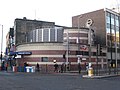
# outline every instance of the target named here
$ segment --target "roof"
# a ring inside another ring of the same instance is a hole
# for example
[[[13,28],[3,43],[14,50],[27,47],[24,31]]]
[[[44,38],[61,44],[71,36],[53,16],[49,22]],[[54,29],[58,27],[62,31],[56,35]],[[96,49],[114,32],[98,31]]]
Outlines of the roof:
[[[18,18],[16,18],[15,21],[18,20],[27,21],[40,22],[50,23],[54,23],[55,25],[55,22],[44,21],[33,19],[35,20],[28,19],[25,17],[22,18],[24,19]]]

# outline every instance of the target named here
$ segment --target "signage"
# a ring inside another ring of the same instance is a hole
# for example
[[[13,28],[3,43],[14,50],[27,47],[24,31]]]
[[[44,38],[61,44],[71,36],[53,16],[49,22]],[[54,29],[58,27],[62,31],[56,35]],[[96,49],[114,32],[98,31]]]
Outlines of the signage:
[[[84,51],[82,50],[88,50],[88,47],[85,45],[81,45],[80,48],[80,50]]]
[[[92,19],[88,19],[86,23],[86,26],[89,27],[93,24],[93,20]]]
[[[31,52],[25,51],[21,51],[16,53],[19,55],[31,55],[33,53]]]

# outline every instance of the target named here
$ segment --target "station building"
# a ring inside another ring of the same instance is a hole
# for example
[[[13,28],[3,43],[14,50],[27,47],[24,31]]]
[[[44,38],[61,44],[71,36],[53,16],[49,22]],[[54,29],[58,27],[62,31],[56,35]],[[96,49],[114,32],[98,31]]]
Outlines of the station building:
[[[97,28],[91,28],[91,29],[81,24],[80,25],[80,27],[76,26],[79,24],[74,20],[78,20],[78,17],[76,16],[72,18],[73,26],[74,27],[68,27],[55,25],[55,23],[53,22],[42,21],[34,20],[30,20],[26,18],[20,19],[15,19],[14,26],[12,30],[10,30],[9,37],[9,42],[7,46],[9,50],[8,57],[9,55],[9,60],[16,64],[18,66],[24,66],[24,64],[25,62],[29,64],[31,66],[36,66],[38,62],[43,71],[53,71],[54,67],[54,62],[52,61],[56,60],[56,64],[57,62],[59,66],[63,63],[68,64],[70,64],[70,70],[78,70],[78,63],[82,64],[81,65],[82,69],[86,69],[86,63],[92,63],[94,69],[98,63],[99,68],[105,68],[107,67],[106,48],[105,46],[104,48],[104,43],[105,41],[102,42],[103,43],[102,55],[98,56],[97,54],[97,50],[96,41],[101,42],[101,41],[98,40],[102,40],[102,39],[98,39],[101,37],[96,33]],[[82,23],[81,22],[80,17],[79,19],[79,23]],[[78,58],[80,58],[80,61],[78,62]],[[103,35],[103,40],[104,40],[105,37]],[[89,43],[91,43],[91,48],[89,44]],[[94,19],[92,18],[91,18],[92,20]],[[95,23],[94,21],[93,25]],[[89,16],[88,19],[90,18]]]
[[[54,66],[54,60],[60,65],[63,63],[67,64],[70,63],[70,69],[73,70],[77,70],[78,66],[78,56],[80,56],[80,62],[83,70],[84,68],[85,70],[85,64],[89,62],[89,44],[88,46],[89,38],[89,28],[82,28],[82,27],[78,29],[77,27],[65,27],[56,25],[52,22],[47,22],[47,25],[45,24],[46,22],[44,21],[43,20],[41,25],[41,21],[33,20],[29,20],[25,18],[22,19],[15,19],[15,22],[14,29],[11,29],[9,34],[10,42],[8,47],[10,48],[9,52],[10,60],[9,58],[10,62],[12,59],[13,63],[14,63],[19,66],[24,66],[24,64],[25,62],[32,66],[36,66],[37,63],[39,63],[42,68],[43,71],[50,69],[49,71],[54,69],[53,64]],[[92,45],[91,56],[92,54],[90,63],[91,61],[94,65],[96,62],[96,46],[95,48],[94,43],[95,35],[94,30],[90,30],[92,31],[91,34],[92,35],[91,42]],[[106,62],[102,63],[106,65]],[[37,27],[39,28],[35,28],[35,26]],[[37,24],[40,23],[39,25]],[[13,34],[14,31],[14,36]],[[79,39],[78,37],[79,35]],[[65,54],[65,58],[64,56]]]
[[[54,29],[46,28],[48,29],[37,29],[34,31],[33,29],[32,33],[39,32],[39,30],[44,30],[48,30],[47,36],[45,33],[46,39],[49,41],[44,41],[38,42],[38,38],[37,40],[35,36],[34,38],[31,33],[31,32],[27,35],[31,34],[32,38],[30,36],[30,42],[26,43],[20,44],[17,46],[16,47],[16,52],[19,52],[17,53],[16,62],[17,64],[23,66],[25,62],[33,66],[39,63],[42,68],[42,70],[49,70],[49,71],[54,69],[53,64],[54,66],[54,62],[52,61],[56,60],[56,62],[60,67],[62,63],[69,63],[70,65],[70,69],[73,70],[77,70],[78,60],[78,56],[80,56],[80,61],[82,68],[82,69],[86,69],[86,68],[85,64],[90,62],[93,64],[93,67],[96,63],[96,46],[94,46],[94,31],[92,31],[92,35],[93,35],[92,41],[91,54],[91,61],[89,59],[89,47],[88,43],[89,33],[89,29],[87,28],[82,28],[78,29],[76,28],[70,27],[72,28],[64,28],[64,30],[59,28],[60,31],[61,29],[61,33],[59,30],[59,35],[61,36],[62,34],[62,38],[57,41],[53,41],[56,40],[58,39],[53,39],[55,40],[50,39],[50,31],[51,30],[51,32],[52,33]],[[103,66],[100,67],[106,67],[106,57],[104,56],[99,56],[100,60],[101,58],[102,60],[103,61],[98,63]],[[78,43],[78,35],[80,35],[81,35],[79,39],[80,41],[80,43]],[[44,37],[43,35],[45,34],[42,34],[41,37],[42,37],[41,39],[42,41]],[[58,35],[53,34],[54,36],[51,37],[55,37]],[[79,29],[80,30],[79,34],[78,33]],[[20,55],[20,58],[17,57]],[[65,55],[65,58],[62,56]],[[40,33],[35,33],[38,34]],[[38,36],[40,35],[35,35]],[[79,51],[79,55],[78,53]],[[30,52],[32,53],[29,53]],[[103,64],[100,64],[101,63]]]

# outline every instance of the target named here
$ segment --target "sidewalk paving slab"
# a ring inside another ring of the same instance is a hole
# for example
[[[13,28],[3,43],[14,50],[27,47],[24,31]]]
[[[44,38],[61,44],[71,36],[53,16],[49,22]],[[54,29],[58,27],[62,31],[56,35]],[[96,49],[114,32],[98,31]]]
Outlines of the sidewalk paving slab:
[[[106,78],[113,77],[120,76],[120,74],[113,74],[109,75],[95,75],[91,76],[85,75],[81,76],[84,78],[90,78],[95,79]]]

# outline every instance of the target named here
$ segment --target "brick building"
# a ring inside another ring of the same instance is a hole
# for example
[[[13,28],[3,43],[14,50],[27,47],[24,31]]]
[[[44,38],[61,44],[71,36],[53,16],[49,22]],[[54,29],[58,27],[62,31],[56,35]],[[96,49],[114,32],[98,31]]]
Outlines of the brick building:
[[[23,19],[15,19],[14,31],[13,43],[11,44],[15,44],[16,48],[15,51],[10,52],[10,56],[11,60],[16,61],[13,63],[15,63],[19,66],[24,66],[24,63],[27,62],[28,64],[33,66],[39,63],[43,71],[46,71],[46,69],[50,71],[52,70],[53,72],[53,68],[54,63],[53,62],[55,59],[59,66],[60,65],[63,63],[70,63],[71,65],[71,70],[77,70],[78,59],[77,52],[78,51],[80,51],[81,56],[82,55],[81,59],[81,63],[82,69],[85,69],[85,63],[88,62],[89,62],[89,54],[88,45],[89,33],[89,29],[87,28],[79,28],[79,29],[75,27],[64,27],[56,25],[54,24],[56,23],[42,21],[42,24],[41,23],[41,21],[33,20],[29,20],[25,18]],[[96,58],[96,48],[93,46],[91,50],[92,52],[91,60],[92,64],[95,64]],[[94,30],[91,31],[92,35],[93,35],[91,39],[92,41],[92,45],[94,45]],[[79,45],[80,49],[78,49],[78,44],[81,44]],[[106,60],[105,57],[103,57],[104,61]],[[106,62],[102,63],[105,64],[102,66],[106,65]],[[80,37],[78,40],[78,35],[80,35]],[[65,53],[65,59],[63,56]],[[80,43],[77,42],[80,41]],[[13,56],[17,55],[16,56],[16,57]],[[40,22],[40,25],[37,24],[39,24]],[[47,26],[46,24],[47,22]],[[78,32],[79,30],[79,34]],[[101,58],[100,56],[99,58]]]
[[[112,10],[108,9],[102,9],[98,10],[95,11],[91,12],[90,12],[75,16],[72,17],[72,26],[74,27],[83,26],[81,27],[86,27],[86,23],[88,19],[91,19],[93,23],[92,24],[91,28],[95,30],[96,36],[96,44],[100,44],[103,46],[101,47],[106,47],[106,54],[107,52],[106,56],[108,61],[108,63],[119,65],[120,65],[120,14]],[[79,21],[79,26],[78,24]]]
[[[96,66],[96,46],[94,46],[94,38],[92,38],[92,44],[91,51],[92,55],[91,57],[91,61],[89,61],[89,47],[88,43],[89,29],[87,28],[83,28],[77,29],[79,28],[75,28],[71,27],[73,28],[64,28],[64,31],[63,29],[61,33],[59,30],[59,35],[62,35],[63,39],[62,42],[57,41],[53,42],[54,41],[45,42],[47,41],[37,42],[37,41],[25,43],[20,44],[16,46],[16,50],[17,54],[21,52],[23,53],[16,56],[22,56],[19,58],[16,57],[16,63],[21,66],[23,66],[26,61],[28,64],[33,66],[39,63],[43,71],[46,71],[46,68],[49,71],[53,71],[54,67],[52,66],[54,65],[53,61],[56,60],[56,61],[60,67],[62,63],[70,63],[70,69],[73,70],[77,70],[78,60],[78,55],[82,56],[81,59],[80,64],[81,62],[82,69],[85,69],[85,63],[87,63],[91,62],[93,65],[93,67]],[[99,56],[98,58],[102,59],[102,63],[100,60],[99,64],[101,68],[106,67],[107,63],[106,62],[106,57],[104,56]],[[76,42],[78,41],[78,35],[82,35],[79,38],[81,42],[80,43]],[[33,54],[24,54],[27,52],[31,52]],[[94,31],[92,31],[92,35],[94,36]],[[77,54],[77,51],[80,51],[80,54]],[[31,38],[35,40],[36,37]],[[50,34],[48,32],[48,38]],[[65,53],[65,59],[63,56]],[[80,44],[79,47],[78,49],[78,44]],[[43,31],[47,29],[43,29],[42,29]],[[51,40],[52,39],[47,39],[47,40]],[[79,34],[78,33],[78,31],[80,31]],[[38,30],[37,28],[36,31]],[[44,37],[43,35],[42,37]],[[53,31],[53,28],[52,29]],[[50,29],[49,30],[50,32]]]

